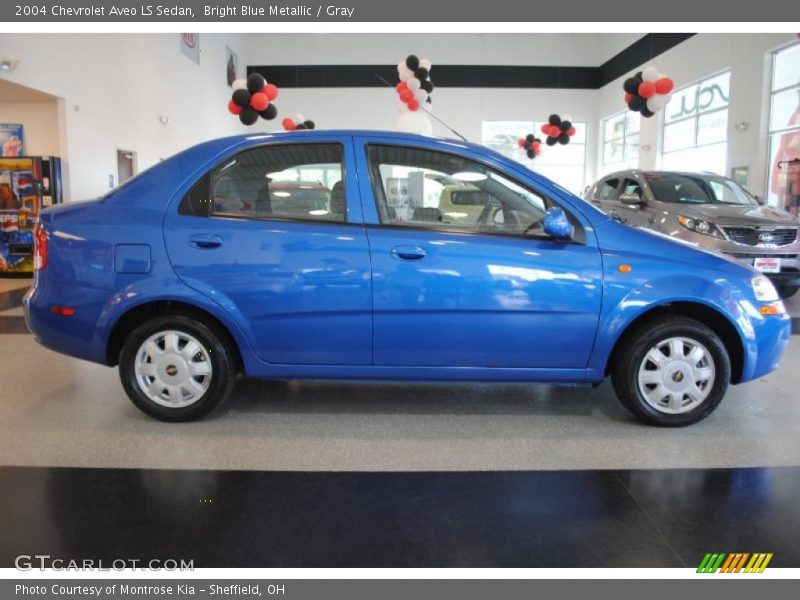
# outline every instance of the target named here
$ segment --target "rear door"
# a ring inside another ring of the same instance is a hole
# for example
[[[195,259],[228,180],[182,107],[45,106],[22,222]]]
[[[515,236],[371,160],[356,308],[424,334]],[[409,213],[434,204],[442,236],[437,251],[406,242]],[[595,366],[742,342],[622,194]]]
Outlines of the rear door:
[[[193,185],[178,207],[171,209],[165,221],[165,240],[174,269],[184,282],[218,302],[237,320],[248,335],[259,358],[269,363],[324,365],[347,364],[367,365],[371,363],[372,341],[371,286],[368,241],[363,227],[350,136],[315,137],[312,143],[298,134],[296,141],[253,147],[224,159]]]

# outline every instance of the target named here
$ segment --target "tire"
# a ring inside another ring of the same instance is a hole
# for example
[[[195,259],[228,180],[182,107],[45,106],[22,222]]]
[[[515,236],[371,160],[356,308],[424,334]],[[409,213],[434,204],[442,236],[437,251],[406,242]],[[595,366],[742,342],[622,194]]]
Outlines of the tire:
[[[666,316],[647,321],[626,335],[614,355],[611,370],[612,384],[621,403],[641,421],[655,426],[678,427],[693,424],[709,416],[720,403],[727,389],[731,376],[730,360],[726,348],[714,331],[696,320],[675,316]]]
[[[140,325],[127,337],[119,355],[119,372],[122,385],[132,402],[147,415],[166,422],[184,422],[202,418],[219,406],[230,396],[236,377],[235,351],[226,333],[195,319],[180,315],[165,315],[150,320]]]
[[[800,286],[792,285],[779,285],[775,287],[781,299],[787,299],[792,297],[800,290]]]

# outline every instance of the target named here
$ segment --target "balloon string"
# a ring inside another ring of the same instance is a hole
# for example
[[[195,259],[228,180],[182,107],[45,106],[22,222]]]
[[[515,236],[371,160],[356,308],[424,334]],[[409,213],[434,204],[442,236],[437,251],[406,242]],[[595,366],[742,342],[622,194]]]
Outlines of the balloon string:
[[[419,108],[421,109],[447,129],[462,140],[469,143],[469,140],[441,119],[439,118],[420,104]],[[391,88],[395,87],[389,82],[378,74],[374,74],[377,79],[378,79]]]

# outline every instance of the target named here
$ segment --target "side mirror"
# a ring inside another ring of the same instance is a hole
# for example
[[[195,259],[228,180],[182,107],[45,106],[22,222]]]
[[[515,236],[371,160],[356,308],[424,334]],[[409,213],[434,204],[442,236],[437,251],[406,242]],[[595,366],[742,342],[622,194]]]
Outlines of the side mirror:
[[[543,224],[544,232],[550,237],[561,240],[568,240],[572,239],[574,232],[574,227],[567,216],[563,209],[559,207],[551,207],[546,210]]]
[[[619,201],[623,204],[630,206],[640,206],[643,202],[642,198],[638,194],[632,193],[624,193],[619,196]]]

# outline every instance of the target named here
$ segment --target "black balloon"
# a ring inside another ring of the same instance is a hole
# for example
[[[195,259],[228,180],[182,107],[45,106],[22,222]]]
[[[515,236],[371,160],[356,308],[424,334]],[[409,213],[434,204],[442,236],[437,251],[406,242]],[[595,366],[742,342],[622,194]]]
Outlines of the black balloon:
[[[258,119],[259,115],[256,110],[249,106],[244,106],[239,115],[240,121],[245,125],[253,125]]]
[[[304,123],[300,123],[295,126],[295,130],[305,130],[309,128],[304,124]]]
[[[557,138],[551,137],[552,136],[548,136],[545,141],[548,146],[553,146],[558,142]]]
[[[637,71],[634,77],[640,81],[640,82],[643,81],[643,72],[641,71]]]
[[[549,117],[548,121],[551,126],[560,126],[561,122],[561,119],[559,115],[555,114],[551,114]]]
[[[433,84],[430,80],[426,80],[421,82],[421,88],[423,89],[430,94],[433,90],[434,88]]]
[[[530,144],[535,140],[535,136],[532,134],[528,134],[525,139],[526,141],[526,143]]]
[[[558,142],[563,145],[568,144],[570,140],[570,136],[566,133],[561,133],[558,138]]]
[[[266,81],[263,76],[257,73],[253,73],[247,77],[247,88],[250,93],[254,94],[262,91],[266,83]]]
[[[560,126],[562,131],[566,133],[567,132],[572,128],[572,123],[569,121],[562,121],[561,126]]]
[[[529,150],[531,147],[531,143],[527,141],[525,141],[523,145],[523,147],[525,150]]]
[[[533,159],[535,157],[535,153],[532,149],[528,149],[526,153],[529,159]]]
[[[426,80],[427,80],[428,76],[429,73],[427,69],[423,67],[419,67],[419,68],[415,70],[415,77],[422,82]]]
[[[233,92],[232,97],[232,101],[237,105],[241,107],[245,107],[249,105],[251,97],[251,95],[249,91],[245,89],[238,89]]]
[[[277,109],[275,105],[271,103],[265,110],[260,112],[259,115],[263,118],[267,120],[275,119],[278,113]]]
[[[638,112],[645,108],[646,110],[646,100],[640,96],[634,95],[631,99],[628,104],[629,109],[633,111]]]
[[[309,129],[313,129],[315,128],[315,124],[314,121],[310,120],[306,120],[304,123],[305,126]]]
[[[635,95],[638,93],[638,88],[642,81],[640,79],[633,77],[626,79],[623,85],[624,91],[627,93]]]
[[[405,63],[407,68],[415,73],[420,66],[420,62],[417,56],[412,54],[407,57]]]
[[[645,106],[641,111],[640,110],[642,116],[646,118],[649,118],[655,115],[655,113],[651,111]]]
[[[432,103],[431,97],[429,96],[426,100],[427,103]]]

